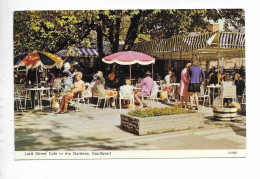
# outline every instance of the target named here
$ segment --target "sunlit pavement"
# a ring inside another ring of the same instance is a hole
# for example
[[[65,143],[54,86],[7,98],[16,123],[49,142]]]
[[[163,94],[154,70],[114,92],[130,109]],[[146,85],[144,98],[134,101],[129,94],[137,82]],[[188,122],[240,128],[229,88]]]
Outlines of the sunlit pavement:
[[[15,112],[15,147],[16,151],[33,150],[85,150],[83,151],[92,150],[175,150],[206,149],[246,149],[246,125],[245,116],[238,115],[236,119],[240,122],[223,122],[214,120],[212,108],[200,106],[198,112],[204,113],[205,120],[205,124],[204,128],[191,130],[144,136],[138,136],[127,132],[120,129],[120,114],[129,112],[129,109],[123,109],[120,111],[119,107],[116,109],[109,107],[104,109],[98,108],[96,109],[94,104],[85,104],[86,110],[81,102],[80,107],[80,111],[75,111],[75,108],[70,108],[68,113],[64,114],[54,114],[55,110],[47,107],[42,110],[26,110],[22,112]],[[159,102],[159,107],[167,106]]]

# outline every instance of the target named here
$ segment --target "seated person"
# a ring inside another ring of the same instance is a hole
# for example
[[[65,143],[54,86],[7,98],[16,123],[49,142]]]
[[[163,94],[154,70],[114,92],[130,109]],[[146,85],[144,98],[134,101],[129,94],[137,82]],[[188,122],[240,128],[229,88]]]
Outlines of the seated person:
[[[82,73],[80,72],[76,72],[75,75],[76,80],[71,90],[67,91],[65,95],[62,97],[58,110],[54,113],[58,114],[56,113],[66,113],[67,111],[68,101],[72,99],[73,97],[77,97],[77,95],[84,91],[85,85],[84,81],[80,80],[82,79]]]
[[[233,85],[233,81],[230,80],[230,77],[227,73],[224,77],[224,79],[221,83],[222,86]]]
[[[177,81],[177,77],[175,73],[176,72],[172,72],[172,74],[170,80],[171,83],[176,83]]]
[[[93,77],[93,79],[90,85],[91,90],[90,88],[92,94],[95,95],[99,94],[98,93],[98,91],[97,86],[101,84],[101,82],[98,74],[95,74]]]
[[[93,76],[93,80],[89,83],[84,84],[87,86],[87,89],[85,89],[84,94],[85,97],[92,97],[92,91],[96,92],[94,93],[97,94],[97,85],[101,84],[99,78],[98,74],[94,74]],[[91,89],[93,88],[94,90]]]
[[[167,75],[165,76],[165,80],[166,84],[170,84],[171,82],[172,71],[170,70],[169,70]]]
[[[105,88],[111,90],[113,90],[115,87],[116,82],[115,79],[115,74],[114,73],[110,73],[108,76],[108,78],[105,82]]]
[[[107,100],[108,99],[112,98],[111,105],[114,106],[115,106],[114,98],[115,99],[116,99],[118,95],[118,94],[115,88],[116,81],[115,80],[115,75],[114,73],[110,73],[108,76],[108,78],[105,83],[106,88],[105,92],[107,96]]]
[[[70,91],[73,86],[73,84],[69,78],[68,79],[69,74],[64,72],[62,74],[63,85],[62,88],[62,92],[61,97],[62,97],[67,93],[65,92]]]
[[[103,84],[104,86],[105,82],[105,78],[103,76],[103,72],[102,71],[98,71],[98,73],[97,73],[99,77],[101,84]]]
[[[140,100],[142,97],[149,96],[151,93],[154,83],[153,78],[152,80],[150,71],[147,71],[145,75],[145,77],[138,85],[137,83],[137,87],[142,88],[141,92],[137,92],[135,95],[135,100],[141,105],[138,107],[143,108],[143,104],[141,100]]]

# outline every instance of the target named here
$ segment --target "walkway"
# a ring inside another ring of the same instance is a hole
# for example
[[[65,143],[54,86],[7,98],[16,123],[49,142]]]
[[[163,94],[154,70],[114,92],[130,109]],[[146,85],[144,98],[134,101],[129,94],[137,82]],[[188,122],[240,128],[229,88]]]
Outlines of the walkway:
[[[96,110],[93,104],[86,104],[87,111],[84,110],[83,104],[80,104],[81,110],[77,112],[72,110],[65,114],[55,114],[53,109],[47,108],[42,111],[36,110],[28,110],[24,112],[15,112],[15,147],[16,151],[31,150],[29,151],[42,150],[124,150],[152,150],[156,149],[163,150],[169,150],[208,149],[246,149],[246,129],[245,116],[238,116],[239,122],[220,122],[212,120],[212,108],[200,106],[198,112],[203,112],[205,115],[205,127],[201,129],[191,130],[144,136],[138,136],[124,131],[120,129],[120,113],[127,113],[129,109],[117,109],[107,108],[103,110],[99,108]],[[165,106],[163,103],[159,105]]]

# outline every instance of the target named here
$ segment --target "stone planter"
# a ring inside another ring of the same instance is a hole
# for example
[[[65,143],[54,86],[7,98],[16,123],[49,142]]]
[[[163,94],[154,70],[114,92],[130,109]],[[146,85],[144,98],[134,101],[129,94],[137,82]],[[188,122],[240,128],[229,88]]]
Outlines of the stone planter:
[[[129,114],[121,114],[121,127],[122,129],[135,134],[140,135],[146,135],[163,133],[177,131],[188,130],[200,128],[204,127],[204,114],[202,113],[190,113],[188,114],[182,114],[165,116],[161,116],[142,118],[137,117],[128,115]]]

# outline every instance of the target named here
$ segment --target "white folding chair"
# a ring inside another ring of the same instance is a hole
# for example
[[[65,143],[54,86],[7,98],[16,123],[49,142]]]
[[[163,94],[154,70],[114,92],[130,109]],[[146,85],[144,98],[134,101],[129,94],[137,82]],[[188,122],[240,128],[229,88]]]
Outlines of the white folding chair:
[[[200,93],[198,93],[198,95],[199,101],[202,97],[203,99],[203,106],[205,106],[205,101],[207,97],[208,99],[208,101],[207,101],[209,105],[209,94],[208,90],[204,90],[204,88],[202,85],[200,88]]]
[[[133,88],[132,88],[127,85],[123,85],[125,86],[121,86],[119,92],[119,99],[120,111],[121,109],[121,100],[130,100],[130,104],[132,104],[132,109],[134,109],[134,93]]]
[[[14,99],[16,107],[17,112],[19,110],[21,110],[23,113],[22,102],[23,98],[21,98],[19,93],[20,92],[16,91],[14,93]]]
[[[79,111],[80,107],[80,103],[79,105],[80,101],[83,101],[85,111],[86,109],[85,103],[86,105],[85,101],[84,92],[80,92],[82,93],[78,93],[76,94],[78,95],[71,100],[76,102],[75,103],[74,105],[76,109],[76,111]]]
[[[151,95],[146,98],[150,99],[152,107],[154,107],[154,103],[156,99],[157,101],[157,105],[155,106],[158,106],[158,96],[157,98],[159,91],[159,87],[155,81],[152,89],[151,94]]]
[[[98,100],[96,107],[96,109],[103,98],[104,100],[104,105],[102,109],[104,109],[106,102],[107,102],[106,97],[105,90],[103,85],[97,85],[98,92],[97,96]]]
[[[27,93],[26,88],[25,90],[25,85],[23,84],[15,84],[14,87],[14,91],[19,93],[16,94],[19,94],[19,98],[21,98],[21,100],[24,100],[24,106],[26,109],[26,104],[27,100],[29,100],[31,105],[31,109],[32,107],[31,94]]]
[[[236,96],[236,86],[234,85],[228,85],[226,86],[222,86],[221,89],[220,97],[222,98],[222,105],[223,107],[224,98],[231,98],[233,102],[235,100]]]

